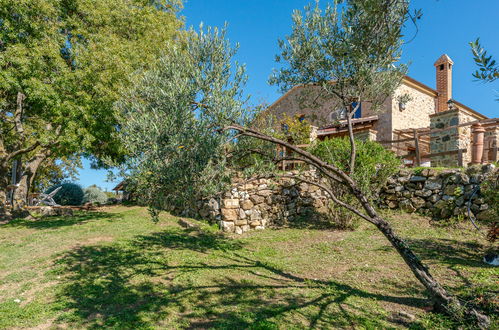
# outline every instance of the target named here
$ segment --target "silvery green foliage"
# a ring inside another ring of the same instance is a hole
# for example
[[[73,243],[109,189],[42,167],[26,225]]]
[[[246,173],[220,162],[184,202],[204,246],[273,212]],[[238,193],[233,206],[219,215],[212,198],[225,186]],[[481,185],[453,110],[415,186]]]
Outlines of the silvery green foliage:
[[[100,188],[95,185],[93,185],[84,189],[84,194],[83,203],[90,203],[103,205],[107,203],[108,199],[108,198],[105,192],[103,192]]]
[[[318,3],[314,6],[307,6],[303,12],[296,10],[293,15],[293,31],[285,40],[278,41],[282,53],[275,58],[279,62],[284,62],[284,66],[272,75],[270,82],[281,86],[283,92],[298,84],[312,84],[320,87],[320,95],[321,99],[338,98],[346,108],[353,102],[369,102],[373,108],[378,108],[400,83],[406,71],[406,65],[396,65],[400,58],[402,41],[402,29],[408,17],[409,0],[338,0],[322,10]]]
[[[223,186],[229,182],[230,174],[225,168],[226,162],[224,150],[233,133],[221,129],[226,125],[232,123],[245,124],[246,116],[243,106],[244,102],[241,89],[246,80],[244,67],[230,64],[236,51],[225,38],[225,30],[209,29],[205,34],[201,26],[200,33],[189,32],[185,47],[179,47],[168,50],[154,70],[147,71],[119,105],[123,114],[122,131],[123,140],[130,153],[124,171],[128,179],[127,183],[132,187],[141,201],[157,210],[179,207],[185,208],[200,196],[210,196],[221,190]]]

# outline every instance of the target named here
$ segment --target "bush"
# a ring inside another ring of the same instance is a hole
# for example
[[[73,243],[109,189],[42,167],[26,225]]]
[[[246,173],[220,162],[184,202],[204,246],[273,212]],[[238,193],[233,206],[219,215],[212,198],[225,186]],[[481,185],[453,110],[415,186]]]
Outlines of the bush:
[[[107,203],[108,199],[108,197],[105,192],[103,192],[100,188],[95,185],[94,185],[87,187],[84,192],[83,204],[84,203],[90,203],[102,205]]]
[[[389,177],[395,174],[401,165],[400,161],[394,153],[386,149],[379,143],[372,141],[364,141],[356,140],[356,147],[357,152],[355,164],[355,170],[352,178],[357,182],[358,186],[367,197],[372,200],[376,198],[380,190],[386,183]],[[321,141],[314,146],[311,151],[314,155],[348,173],[349,171],[350,153],[351,149],[349,140],[346,136],[345,138],[335,138]]]
[[[357,151],[355,165],[355,170],[352,177],[357,183],[359,188],[370,201],[376,200],[380,190],[386,183],[389,177],[395,174],[400,167],[401,163],[394,153],[386,149],[377,142],[369,141],[363,141],[357,140],[356,145]],[[349,172],[350,153],[351,149],[348,137],[343,138],[334,138],[319,142],[310,149],[311,153],[330,164],[335,166],[347,173]],[[353,229],[357,226],[359,218],[351,212],[331,202],[330,208],[330,214],[332,219],[339,228],[346,229]],[[338,198],[343,201],[360,209],[361,206],[353,195],[343,185],[336,185],[331,188]]]
[[[81,205],[84,197],[84,192],[82,188],[78,184],[70,183],[65,183],[61,184],[55,185],[48,189],[45,193],[48,194],[52,192],[57,188],[62,187],[57,193],[54,197],[55,202],[61,205],[67,205],[76,206]]]

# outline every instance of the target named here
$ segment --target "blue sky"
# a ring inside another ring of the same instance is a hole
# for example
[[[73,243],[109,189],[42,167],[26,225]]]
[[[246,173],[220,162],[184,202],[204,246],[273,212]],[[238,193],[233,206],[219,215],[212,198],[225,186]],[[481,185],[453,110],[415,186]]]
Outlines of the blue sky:
[[[419,30],[414,40],[404,46],[402,62],[411,62],[409,70],[410,76],[431,87],[435,87],[435,73],[433,64],[438,57],[444,53],[448,54],[454,61],[453,76],[453,98],[490,117],[499,117],[499,102],[494,100],[499,97],[499,83],[485,84],[474,82],[471,74],[475,69],[468,43],[478,37],[489,52],[499,57],[499,0],[412,0],[412,7],[422,9],[423,16],[419,23]],[[291,14],[294,9],[301,9],[311,1],[295,0],[188,0],[182,13],[188,26],[198,27],[201,21],[207,26],[216,26],[221,27],[228,22],[228,38],[234,43],[238,42],[240,46],[236,60],[246,64],[249,77],[246,92],[252,96],[252,103],[271,103],[278,98],[280,94],[275,86],[268,86],[268,78],[275,66],[274,57],[278,53],[277,40],[289,34],[291,27]],[[91,170],[87,161],[84,161],[84,169],[80,171],[80,184],[86,186],[96,184],[109,190],[114,186],[116,182],[106,182],[106,171]],[[415,31],[413,25],[406,30],[408,36],[413,36]]]

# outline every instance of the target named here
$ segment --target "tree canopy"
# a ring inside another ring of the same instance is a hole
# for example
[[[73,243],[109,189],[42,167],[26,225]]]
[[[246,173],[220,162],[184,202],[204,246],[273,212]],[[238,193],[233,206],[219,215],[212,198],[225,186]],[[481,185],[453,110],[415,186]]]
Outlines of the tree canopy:
[[[120,91],[133,81],[134,73],[148,68],[155,63],[160,54],[165,53],[171,44],[181,42],[183,22],[175,16],[182,3],[176,0],[109,0],[103,1],[81,0],[0,0],[0,168],[2,204],[9,162],[14,158],[24,157],[28,159],[34,154],[42,152],[50,153],[54,157],[83,153],[99,158],[104,156],[117,159],[125,153],[118,136],[119,124],[114,106],[120,95]]]
[[[235,50],[225,38],[225,30],[209,29],[206,34],[201,27],[200,33],[190,31],[185,50],[190,55],[185,57],[185,51],[179,47],[173,48],[169,54],[160,59],[158,65],[145,74],[131,89],[119,106],[122,112],[122,138],[130,156],[123,169],[129,178],[128,184],[134,187],[151,207],[158,209],[186,206],[204,194],[211,194],[229,181],[229,175],[223,170],[225,163],[224,143],[230,138],[230,132],[224,131],[223,126],[233,122],[244,123],[247,119],[243,105],[245,100],[241,91],[246,79],[244,67],[231,62]]]

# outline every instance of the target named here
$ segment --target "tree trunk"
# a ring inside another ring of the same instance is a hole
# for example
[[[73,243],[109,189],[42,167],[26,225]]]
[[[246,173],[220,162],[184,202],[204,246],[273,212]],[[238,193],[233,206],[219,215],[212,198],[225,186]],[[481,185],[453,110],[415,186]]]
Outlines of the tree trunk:
[[[36,175],[38,169],[41,164],[46,160],[50,153],[47,151],[41,151],[33,157],[25,164],[23,172],[20,179],[19,184],[14,193],[14,204],[13,206],[15,210],[19,210],[23,208],[27,205],[28,200],[28,196],[30,189],[32,183]]]
[[[377,218],[378,223],[377,228],[380,230],[402,257],[421,284],[423,284],[430,295],[436,310],[455,317],[464,319],[473,320],[481,328],[487,328],[490,322],[488,317],[479,313],[474,309],[465,307],[461,305],[457,298],[449,294],[431,275],[428,268],[424,265],[403,240],[396,235],[390,225],[383,219]]]
[[[9,177],[8,172],[9,174],[8,168],[5,167],[0,164],[0,220],[2,220],[7,217],[8,213],[6,212],[8,211],[6,206],[7,202],[7,189]]]

